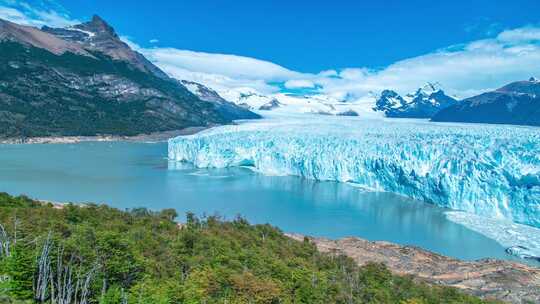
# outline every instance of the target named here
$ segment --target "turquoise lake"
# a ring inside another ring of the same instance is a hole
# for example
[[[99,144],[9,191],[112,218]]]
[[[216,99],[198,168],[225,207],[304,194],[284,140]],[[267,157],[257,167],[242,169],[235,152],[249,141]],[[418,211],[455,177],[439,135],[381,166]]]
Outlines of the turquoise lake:
[[[105,203],[118,208],[146,207],[151,209],[174,208],[181,214],[179,220],[183,220],[186,212],[211,215],[218,214],[229,219],[241,214],[253,223],[269,223],[280,228],[284,231],[333,238],[355,236],[371,240],[381,240],[417,246],[442,254],[468,260],[490,257],[506,259],[517,259],[505,253],[503,248],[493,240],[446,219],[443,208],[388,193],[367,192],[346,184],[331,182],[319,182],[293,177],[268,177],[243,168],[225,169],[199,169],[183,164],[170,162],[166,159],[167,143],[85,142],[76,144],[0,145],[0,191],[16,194],[25,194],[37,199],[65,202],[90,202]]]

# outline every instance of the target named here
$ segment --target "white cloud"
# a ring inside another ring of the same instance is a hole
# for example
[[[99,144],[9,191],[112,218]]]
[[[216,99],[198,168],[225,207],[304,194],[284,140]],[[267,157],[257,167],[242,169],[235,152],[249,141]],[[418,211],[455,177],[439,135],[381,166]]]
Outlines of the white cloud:
[[[273,63],[248,57],[232,55],[198,52],[171,48],[152,48],[150,49],[143,49],[142,52],[150,59],[164,66],[179,68],[205,73],[217,74],[233,78],[248,79],[254,80],[259,79],[269,81],[282,81],[302,75],[300,73],[292,71]]]
[[[233,55],[198,52],[186,50],[181,50],[173,48],[143,48],[134,43],[127,37],[121,37],[125,42],[138,51],[171,76],[176,78],[189,80],[201,83],[219,91],[225,91],[229,89],[250,87],[261,93],[268,94],[276,92],[279,88],[270,84],[272,82],[284,82],[294,78],[313,77],[309,74],[304,74],[293,71],[273,63],[266,61],[248,57]]]
[[[152,39],[148,41],[150,42],[148,43],[154,44],[159,43],[159,40],[157,39]]]
[[[336,77],[338,76],[338,72],[335,70],[324,70],[326,71],[321,71],[318,75],[318,76],[323,77]]]
[[[31,5],[26,2],[22,1],[0,0],[0,18],[13,22],[25,25],[39,27],[46,25],[54,27],[63,27],[79,23],[79,21],[71,18],[66,13],[60,12],[61,8],[59,5],[52,1],[46,1],[38,3],[34,3]],[[51,9],[52,6],[56,9]]]
[[[498,41],[513,43],[525,42],[540,41],[540,28],[532,27],[524,27],[512,30],[504,31],[497,36]]]
[[[284,86],[289,89],[309,88],[313,88],[315,87],[315,83],[313,81],[304,79],[294,79],[285,82]]]
[[[540,72],[540,29],[531,27],[527,27],[502,32],[496,38],[477,41],[458,47],[452,47],[424,55],[396,62],[382,70],[373,72],[365,69],[346,69],[341,71],[338,79],[320,79],[325,92],[336,92],[345,91],[359,95],[365,94],[369,91],[379,91],[385,88],[392,88],[403,93],[411,91],[428,81],[439,82],[451,93],[464,97],[498,87],[506,83],[527,78]]]
[[[220,91],[242,87],[250,87],[264,93],[275,92],[278,88],[269,84],[273,82],[283,82],[286,89],[305,88],[316,88],[321,93],[336,96],[345,96],[350,95],[360,98],[370,92],[379,92],[385,89],[394,89],[401,93],[412,92],[427,82],[440,82],[449,93],[462,97],[466,97],[499,87],[509,82],[527,78],[538,73],[540,69],[540,28],[525,27],[502,32],[494,38],[474,41],[467,44],[452,46],[423,55],[396,62],[380,70],[371,70],[367,68],[347,68],[339,70],[329,70],[314,74],[296,72],[270,62],[240,56],[204,53],[166,48],[140,49],[143,53],[163,69],[174,77],[199,81]]]
[[[314,88],[317,92],[334,96],[351,96],[359,98],[371,92],[379,92],[384,89],[394,89],[401,93],[406,93],[414,90],[427,82],[440,82],[449,93],[465,97],[502,86],[506,83],[538,75],[540,71],[540,28],[535,26],[527,26],[500,32],[493,38],[479,40],[434,51],[430,53],[396,62],[381,70],[374,70],[364,67],[354,67],[337,70],[328,70],[313,74],[294,71],[268,61],[242,56],[227,54],[218,54],[159,47],[143,48],[132,42],[128,36],[121,38],[173,77],[200,82],[222,92],[237,88],[251,88],[262,93],[273,93],[280,89],[275,83],[283,84],[286,89],[305,88]],[[8,0],[0,0],[0,17],[16,22],[36,26],[46,24],[54,26],[64,26],[76,22],[68,17],[67,13],[42,7],[27,6],[24,2]],[[158,39],[152,39],[149,43],[156,43]]]

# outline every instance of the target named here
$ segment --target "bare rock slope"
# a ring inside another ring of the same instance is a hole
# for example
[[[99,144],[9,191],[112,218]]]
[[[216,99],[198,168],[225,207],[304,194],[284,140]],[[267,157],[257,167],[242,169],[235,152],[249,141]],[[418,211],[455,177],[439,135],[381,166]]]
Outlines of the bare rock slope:
[[[0,139],[75,136],[99,136],[104,135],[129,136],[176,130],[191,127],[202,127],[228,123],[236,119],[259,117],[233,104],[219,105],[196,96],[177,80],[169,78],[165,73],[121,40],[112,27],[96,15],[91,21],[63,29],[46,27],[39,29],[0,20]]]
[[[422,281],[454,287],[476,296],[488,299],[495,299],[511,303],[540,303],[540,269],[513,262],[489,259],[470,262],[455,259],[437,254],[412,246],[402,246],[386,242],[373,242],[357,238],[345,238],[337,240],[331,240],[323,238],[310,238],[321,252],[325,252],[337,254],[343,254],[355,260],[360,266],[369,262],[384,263],[395,273],[403,275],[411,275]],[[292,239],[302,240],[305,236],[294,234],[289,234]]]

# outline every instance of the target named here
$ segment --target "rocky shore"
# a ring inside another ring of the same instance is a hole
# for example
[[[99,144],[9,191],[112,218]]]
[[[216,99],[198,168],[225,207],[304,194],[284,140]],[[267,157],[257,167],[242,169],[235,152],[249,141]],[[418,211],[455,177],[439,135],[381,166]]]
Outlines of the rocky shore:
[[[105,141],[109,142],[116,141],[143,142],[161,142],[166,141],[170,138],[183,135],[192,135],[205,129],[208,127],[190,127],[184,129],[146,134],[142,134],[134,136],[99,135],[97,136],[71,136],[49,137],[5,138],[5,139],[0,138],[0,144],[60,144],[71,143],[88,142]]]
[[[360,265],[370,262],[385,263],[395,274],[410,275],[421,281],[454,287],[473,295],[488,299],[495,299],[510,303],[540,303],[540,269],[513,262],[490,259],[485,259],[471,262],[459,260],[430,252],[414,246],[403,246],[381,241],[373,242],[353,237],[336,240],[321,238],[309,238],[321,252],[347,255]],[[292,239],[303,240],[305,236],[296,234],[288,234]]]

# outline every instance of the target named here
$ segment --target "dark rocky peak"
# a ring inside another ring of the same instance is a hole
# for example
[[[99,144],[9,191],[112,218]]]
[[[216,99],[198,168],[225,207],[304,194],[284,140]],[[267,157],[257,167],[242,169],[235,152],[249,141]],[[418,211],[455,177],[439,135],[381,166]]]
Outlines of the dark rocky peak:
[[[399,95],[398,93],[392,90],[383,90],[381,93],[381,97],[398,97]]]
[[[442,91],[441,85],[440,84],[436,82],[432,83],[433,82],[427,82],[424,86],[420,88],[413,94],[408,94],[408,96],[416,97],[417,96],[429,96],[437,92]]]
[[[115,31],[113,27],[108,24],[107,22],[97,15],[94,15],[91,20],[91,21],[80,24],[74,26],[74,28],[82,30],[88,31],[97,35],[104,35],[109,36],[115,38],[119,38]]]
[[[534,77],[529,78],[529,82],[537,83],[540,81],[538,79],[533,76]]]
[[[386,89],[387,90],[383,90],[377,100],[382,101],[386,104],[398,105],[405,104],[406,102],[400,94],[395,91]]]
[[[395,101],[399,101],[399,103],[405,103],[404,99],[398,93],[398,92],[391,90],[385,90],[381,92],[381,96],[377,99],[386,99]]]
[[[374,110],[384,112],[387,117],[425,118],[429,118],[442,109],[453,105],[458,101],[455,99],[445,94],[439,83],[428,83],[413,93],[408,94],[403,97],[393,90],[384,90],[381,95],[377,100]]]
[[[99,16],[94,15],[91,21],[65,28],[58,28],[42,27],[43,31],[52,34],[61,39],[81,45],[85,50],[96,51],[102,53],[116,60],[124,61],[128,63],[133,67],[141,71],[152,74],[163,79],[169,79],[168,75],[149,61],[141,54],[131,49],[128,44],[122,41],[116,33],[113,27],[111,26]]]
[[[277,99],[273,98],[272,100],[265,104],[259,107],[259,110],[265,111],[269,111],[274,109],[277,108],[281,107],[282,105]]]

